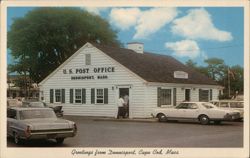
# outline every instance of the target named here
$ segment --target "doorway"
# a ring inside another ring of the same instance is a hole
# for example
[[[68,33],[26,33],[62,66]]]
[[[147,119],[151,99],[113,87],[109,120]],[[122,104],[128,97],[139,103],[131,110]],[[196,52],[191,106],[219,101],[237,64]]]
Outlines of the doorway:
[[[190,89],[185,89],[185,101],[190,101]]]
[[[125,117],[129,117],[129,88],[119,88],[119,98],[122,97],[123,97],[124,101],[126,105],[124,109],[125,109],[124,112],[125,114],[126,112]]]

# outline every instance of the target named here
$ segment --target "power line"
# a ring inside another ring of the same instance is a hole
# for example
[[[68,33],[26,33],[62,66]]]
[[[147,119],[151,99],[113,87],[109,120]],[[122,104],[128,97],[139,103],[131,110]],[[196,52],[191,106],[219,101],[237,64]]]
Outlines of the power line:
[[[236,44],[238,45],[231,45],[216,47],[210,47],[204,48],[201,50],[212,50],[221,49],[230,48],[237,47],[241,47],[244,45],[240,44]],[[174,50],[172,51],[179,52],[186,52],[199,51],[200,49],[189,49],[187,50]],[[165,50],[161,49],[163,50],[147,50],[150,51],[164,52],[168,52],[164,49]]]

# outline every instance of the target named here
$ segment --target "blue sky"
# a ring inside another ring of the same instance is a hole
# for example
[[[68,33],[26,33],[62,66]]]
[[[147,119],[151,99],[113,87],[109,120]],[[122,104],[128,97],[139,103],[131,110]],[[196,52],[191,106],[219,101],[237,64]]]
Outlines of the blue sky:
[[[191,59],[199,65],[204,65],[204,59],[215,57],[223,59],[227,65],[239,65],[243,66],[244,51],[244,33],[243,24],[244,26],[243,8],[239,7],[188,7],[168,8],[164,7],[158,8],[149,7],[145,8],[135,7],[115,7],[113,8],[81,8],[83,9],[100,16],[109,21],[114,30],[118,30],[118,39],[124,44],[135,41],[144,43],[144,50],[150,52],[168,55],[172,56],[184,63],[189,59]],[[9,31],[14,18],[23,17],[28,12],[35,8],[27,7],[8,7],[7,20],[8,29]],[[12,63],[13,61],[10,54],[10,50],[8,50],[8,63]]]

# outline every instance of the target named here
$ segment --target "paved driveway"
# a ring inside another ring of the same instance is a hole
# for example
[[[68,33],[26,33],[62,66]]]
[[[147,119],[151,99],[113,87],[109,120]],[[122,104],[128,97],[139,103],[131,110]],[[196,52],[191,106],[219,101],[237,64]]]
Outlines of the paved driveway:
[[[122,121],[102,120],[90,118],[87,119],[83,117],[65,117],[76,122],[78,126],[78,133],[76,137],[72,138],[67,138],[61,147],[243,147],[243,122],[226,122],[219,125],[200,125],[199,123],[181,122],[170,122],[166,123],[150,122],[130,122]],[[58,147],[54,141],[30,141],[20,146],[24,147]],[[10,138],[7,143],[10,148],[16,146]]]

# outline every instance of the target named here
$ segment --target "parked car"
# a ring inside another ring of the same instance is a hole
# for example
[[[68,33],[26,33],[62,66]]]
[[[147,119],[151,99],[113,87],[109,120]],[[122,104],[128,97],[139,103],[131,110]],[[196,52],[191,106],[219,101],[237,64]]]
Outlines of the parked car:
[[[21,142],[25,140],[40,139],[55,139],[58,144],[62,144],[65,138],[69,137],[73,137],[76,135],[77,131],[77,127],[75,123],[71,121],[63,119],[57,118],[55,114],[51,108],[27,108],[17,107],[7,108],[7,135],[13,137],[16,144],[18,144],[23,143]]]
[[[231,109],[236,110],[240,112],[240,118],[238,120],[242,121],[244,118],[244,101],[230,100],[218,100],[214,101],[211,101],[209,102],[215,105],[220,108],[225,109]]]
[[[237,111],[222,109],[220,109],[214,105],[210,103],[206,102],[183,102],[178,105],[179,106],[174,107],[164,108],[157,108],[152,115],[157,118],[161,122],[163,122],[169,120],[194,120],[198,121],[202,124],[208,124],[211,122],[209,121],[214,121],[215,124],[220,124],[222,120],[223,121],[234,120],[240,118],[240,113]]]
[[[62,117],[63,115],[62,107],[61,105],[59,106],[48,106],[46,103],[38,101],[23,101],[22,106],[23,107],[30,107],[37,108],[41,108],[43,107],[48,108],[48,107],[53,109],[57,117]]]
[[[20,97],[19,99],[9,99],[8,97],[7,102],[7,107],[15,107],[23,105],[22,104]]]

